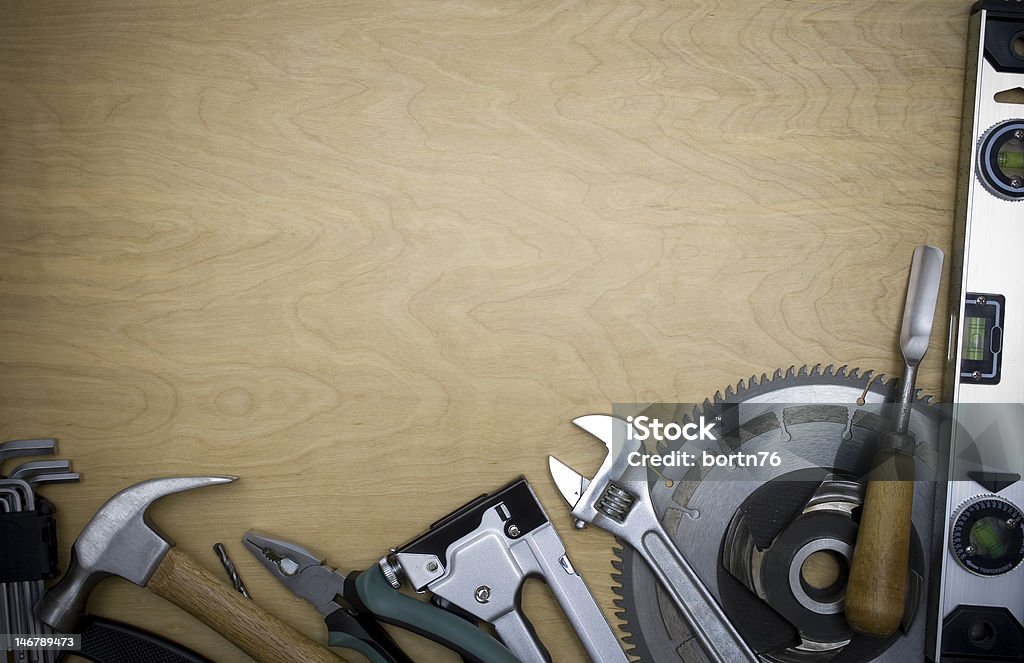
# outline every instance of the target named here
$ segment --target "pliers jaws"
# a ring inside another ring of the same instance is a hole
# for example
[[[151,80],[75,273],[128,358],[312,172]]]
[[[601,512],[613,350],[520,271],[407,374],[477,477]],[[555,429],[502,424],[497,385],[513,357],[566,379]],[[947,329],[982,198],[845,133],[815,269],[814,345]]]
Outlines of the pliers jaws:
[[[343,596],[346,577],[307,550],[295,544],[263,535],[250,530],[244,537],[242,542],[267,570],[272,574],[294,594],[312,603],[321,614],[328,615],[343,607],[337,601],[337,597]]]

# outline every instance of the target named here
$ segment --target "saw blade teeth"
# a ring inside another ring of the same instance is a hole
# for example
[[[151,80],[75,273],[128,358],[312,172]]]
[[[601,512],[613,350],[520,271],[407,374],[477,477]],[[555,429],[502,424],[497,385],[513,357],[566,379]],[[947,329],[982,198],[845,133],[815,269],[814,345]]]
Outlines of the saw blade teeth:
[[[823,375],[827,377],[830,377],[834,375],[834,371],[835,367],[834,364],[829,364],[824,368]]]
[[[804,365],[799,368],[797,372],[797,376],[800,377],[807,377],[808,375],[808,370],[806,365]]]
[[[795,378],[795,366],[791,366],[786,370],[785,374],[785,378],[787,379],[791,379]]]
[[[782,373],[781,369],[776,369],[773,374],[771,380],[772,381],[778,380],[782,379]]]
[[[725,395],[724,396],[725,400],[728,400],[735,397],[735,394],[733,390],[732,386],[727,386],[725,391]]]
[[[701,406],[695,406],[690,416],[691,417],[690,421],[697,421],[701,413]]]
[[[821,374],[821,368],[822,368],[821,364],[816,364],[811,368],[810,372],[810,376],[820,376]]]
[[[844,364],[836,369],[835,375],[842,378],[847,376],[847,370],[848,366]]]
[[[737,382],[736,388],[736,392],[734,393],[741,393],[745,391],[746,389],[746,384],[745,380],[741,379]]]
[[[860,373],[860,368],[853,368],[848,371],[848,378],[852,380],[856,380],[861,378]]]

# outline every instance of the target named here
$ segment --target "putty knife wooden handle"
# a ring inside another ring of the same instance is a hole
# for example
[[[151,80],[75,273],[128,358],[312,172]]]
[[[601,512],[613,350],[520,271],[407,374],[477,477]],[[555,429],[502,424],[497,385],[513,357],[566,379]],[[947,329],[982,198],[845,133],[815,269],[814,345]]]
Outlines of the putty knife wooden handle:
[[[907,432],[914,396],[917,369],[928,349],[942,271],[943,253],[936,247],[920,246],[915,248],[900,338],[900,344],[905,363],[893,419],[893,430],[880,436],[862,510],[845,602],[846,620],[854,632],[877,637],[888,637],[896,631],[903,619],[908,570],[914,484],[914,451],[917,441]]]

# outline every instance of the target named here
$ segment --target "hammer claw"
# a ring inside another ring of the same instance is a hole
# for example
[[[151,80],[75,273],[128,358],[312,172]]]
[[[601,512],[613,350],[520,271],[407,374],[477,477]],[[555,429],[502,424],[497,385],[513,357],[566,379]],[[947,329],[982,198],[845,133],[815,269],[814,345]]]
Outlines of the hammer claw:
[[[343,660],[237,594],[180,551],[147,520],[146,511],[153,502],[168,495],[195,488],[235,481],[235,476],[197,476],[157,479],[143,482],[122,490],[104,504],[86,526],[73,546],[68,572],[37,604],[37,613],[41,620],[61,632],[72,632],[84,611],[90,590],[106,576],[116,575],[149,589],[189,612],[213,628],[260,663],[287,663],[298,660],[308,663],[336,663]]]
[[[229,476],[198,476],[155,479],[136,484],[121,491],[107,501],[97,512],[83,530],[73,547],[68,572],[46,594],[36,607],[39,618],[61,632],[71,632],[78,619],[83,613],[89,592],[101,580],[110,575],[117,575],[141,586],[145,585],[173,544],[146,521],[146,512],[149,506],[162,497],[194,488],[231,482],[237,478]]]

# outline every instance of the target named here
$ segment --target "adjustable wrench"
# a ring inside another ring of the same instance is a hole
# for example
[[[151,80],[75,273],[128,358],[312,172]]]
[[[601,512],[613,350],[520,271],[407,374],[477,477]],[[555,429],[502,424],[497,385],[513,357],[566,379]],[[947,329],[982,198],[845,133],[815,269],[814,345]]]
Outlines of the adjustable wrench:
[[[719,663],[759,662],[759,658],[746,644],[709,591],[663,529],[653,508],[649,490],[647,468],[629,464],[630,455],[642,451],[639,435],[631,434],[630,423],[609,415],[587,415],[573,420],[574,424],[601,440],[608,449],[608,455],[592,480],[587,479],[554,457],[549,457],[549,466],[554,482],[572,510],[578,529],[590,523],[607,530],[630,545],[643,557],[687,621],[711,661]]]
[[[427,590],[477,619],[492,623],[500,639],[522,663],[550,663],[551,658],[521,610],[521,590],[528,576],[538,576],[547,583],[594,663],[627,663],[628,659],[582,577],[575,570],[566,553],[565,547],[525,477],[521,477],[491,494],[481,496],[434,524],[429,531],[395,550],[378,563],[385,577],[397,590],[405,578],[418,593]]]

